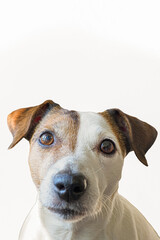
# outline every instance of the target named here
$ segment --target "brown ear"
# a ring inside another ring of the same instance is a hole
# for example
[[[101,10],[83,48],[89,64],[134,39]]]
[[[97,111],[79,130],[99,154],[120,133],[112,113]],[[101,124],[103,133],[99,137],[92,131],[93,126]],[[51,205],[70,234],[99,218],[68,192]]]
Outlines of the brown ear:
[[[9,114],[7,119],[8,125],[9,128],[13,136],[13,140],[10,146],[9,145],[9,149],[15,146],[23,137],[27,139],[28,140],[30,139],[33,133],[34,129],[47,112],[55,106],[59,106],[59,105],[50,100],[48,100],[43,103],[37,106],[27,108],[23,108],[16,110]]]
[[[110,115],[112,119],[116,124],[118,126],[119,132],[123,135],[123,139],[126,147],[126,152],[134,151],[137,157],[144,165],[149,166],[145,157],[145,153],[147,152],[154,142],[157,136],[157,132],[155,128],[148,124],[134,117],[128,115],[122,112],[121,110],[117,109],[111,109],[107,111]]]

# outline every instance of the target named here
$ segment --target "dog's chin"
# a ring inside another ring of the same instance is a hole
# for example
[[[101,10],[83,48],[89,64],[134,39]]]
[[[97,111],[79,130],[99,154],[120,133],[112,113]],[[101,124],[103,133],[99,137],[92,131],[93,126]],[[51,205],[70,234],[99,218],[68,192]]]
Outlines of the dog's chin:
[[[49,210],[50,211],[55,214],[57,215],[57,217],[66,221],[76,222],[81,220],[86,216],[86,212],[84,210],[78,211],[73,209],[67,208],[56,208],[52,207],[54,208],[48,208]]]

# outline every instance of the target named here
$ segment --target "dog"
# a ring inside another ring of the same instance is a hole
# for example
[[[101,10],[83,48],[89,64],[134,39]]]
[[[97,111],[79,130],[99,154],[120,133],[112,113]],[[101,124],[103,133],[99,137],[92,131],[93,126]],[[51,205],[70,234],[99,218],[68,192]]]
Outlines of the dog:
[[[156,240],[160,239],[158,235],[140,212],[124,198],[118,192],[118,187],[124,161],[124,157],[131,151],[134,151],[140,162],[147,166],[147,162],[145,154],[154,142],[157,136],[157,131],[150,125],[117,109],[110,109],[100,113],[68,111],[64,109],[49,99],[43,103],[37,106],[19,109],[8,115],[8,126],[13,136],[13,140],[9,148],[14,147],[22,138],[26,138],[30,143],[29,164],[33,181],[36,186],[38,194],[37,201],[25,221],[20,232],[19,240]]]

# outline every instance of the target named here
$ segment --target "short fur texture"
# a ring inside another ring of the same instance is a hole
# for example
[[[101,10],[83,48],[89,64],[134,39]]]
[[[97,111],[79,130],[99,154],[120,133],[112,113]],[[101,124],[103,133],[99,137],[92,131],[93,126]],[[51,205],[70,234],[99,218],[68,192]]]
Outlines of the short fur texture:
[[[9,148],[14,147],[23,137],[30,141],[30,147],[29,162],[32,178],[37,188],[38,197],[35,205],[26,219],[19,236],[19,240],[107,240],[156,240],[160,239],[155,231],[139,211],[125,199],[118,194],[118,186],[124,162],[124,158],[130,151],[134,151],[137,157],[144,165],[148,165],[145,154],[155,141],[158,132],[150,125],[124,113],[118,109],[110,109],[101,113],[85,113],[65,110],[51,100],[48,100],[38,106],[16,110],[8,116],[8,125],[13,137],[13,141]],[[54,180],[56,175],[65,173],[70,176],[80,174],[84,176],[87,182],[86,189],[78,200],[71,201],[67,201],[61,198],[55,190]],[[54,140],[51,145],[43,145],[40,141],[42,134],[48,132],[53,135]],[[114,151],[110,154],[102,152],[102,143],[105,139],[114,145]]]

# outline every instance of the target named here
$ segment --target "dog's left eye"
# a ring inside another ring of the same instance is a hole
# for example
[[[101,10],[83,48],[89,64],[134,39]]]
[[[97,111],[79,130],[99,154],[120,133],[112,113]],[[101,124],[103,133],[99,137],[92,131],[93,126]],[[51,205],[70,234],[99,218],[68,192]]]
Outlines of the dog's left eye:
[[[43,145],[47,145],[47,146],[51,145],[54,141],[54,138],[52,133],[48,132],[44,132],[43,135],[42,133],[39,139],[39,142]]]
[[[100,149],[103,153],[107,154],[111,154],[115,152],[115,144],[113,143],[114,142],[109,139],[106,139],[102,141],[100,147]]]

